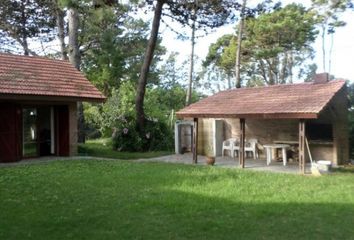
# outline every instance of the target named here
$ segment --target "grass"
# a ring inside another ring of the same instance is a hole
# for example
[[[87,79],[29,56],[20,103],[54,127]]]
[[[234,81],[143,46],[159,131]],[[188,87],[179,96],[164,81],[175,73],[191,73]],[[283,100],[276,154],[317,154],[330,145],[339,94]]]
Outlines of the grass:
[[[131,159],[152,158],[171,154],[171,152],[169,151],[163,151],[141,152],[121,152],[113,150],[109,139],[100,139],[96,140],[89,140],[84,144],[80,144],[78,149],[79,155],[85,156],[102,157],[106,158],[123,159],[127,159],[125,160]]]
[[[354,173],[338,173],[317,178],[286,174],[279,174],[233,169],[157,163],[140,163],[121,161],[74,160],[76,161],[58,161],[40,164],[22,165],[0,168],[0,239],[161,239],[354,239]]]
[[[345,165],[338,168],[337,168],[332,169],[336,172],[349,173],[353,173],[354,175],[354,165],[350,164],[351,165]]]

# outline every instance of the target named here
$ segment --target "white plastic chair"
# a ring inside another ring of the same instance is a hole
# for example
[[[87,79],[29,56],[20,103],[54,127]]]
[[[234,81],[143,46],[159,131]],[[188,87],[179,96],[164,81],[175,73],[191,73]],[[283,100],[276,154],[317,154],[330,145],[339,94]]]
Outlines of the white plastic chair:
[[[240,148],[240,143],[238,139],[235,139],[237,140],[233,142],[233,150],[232,150],[235,155],[235,151],[236,152],[236,156],[240,155],[239,154]]]
[[[254,159],[258,159],[259,156],[258,155],[257,145],[258,141],[257,139],[249,139],[249,140],[245,142],[245,152],[247,155],[247,152],[252,152],[253,156]]]
[[[233,156],[234,158],[234,146],[237,141],[235,138],[230,138],[228,139],[224,141],[223,140],[222,149],[222,157],[224,157],[224,152],[225,150],[229,150],[232,158]]]

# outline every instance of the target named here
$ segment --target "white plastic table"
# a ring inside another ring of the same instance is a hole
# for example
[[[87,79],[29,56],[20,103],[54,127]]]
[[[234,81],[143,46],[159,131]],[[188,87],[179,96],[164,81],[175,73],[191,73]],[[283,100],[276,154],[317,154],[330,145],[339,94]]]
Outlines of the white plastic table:
[[[287,144],[267,144],[263,146],[266,150],[267,161],[267,165],[269,165],[271,162],[273,157],[272,154],[272,150],[275,149],[282,149],[282,151],[283,165],[286,166],[287,162],[287,157],[286,150],[291,146]]]

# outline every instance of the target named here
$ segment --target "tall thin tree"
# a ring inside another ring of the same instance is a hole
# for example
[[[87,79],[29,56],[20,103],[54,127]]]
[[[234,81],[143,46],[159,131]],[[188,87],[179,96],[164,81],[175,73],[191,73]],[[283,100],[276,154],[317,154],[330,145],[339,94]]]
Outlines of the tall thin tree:
[[[326,72],[326,71],[330,72],[331,68],[331,57],[334,44],[334,40],[333,35],[335,33],[335,29],[339,27],[345,26],[346,24],[345,22],[340,20],[339,17],[347,8],[352,8],[353,5],[352,0],[312,0],[312,7],[317,13],[319,17],[319,22],[321,30],[322,50],[322,59],[323,71]],[[326,39],[326,35],[331,35],[330,44],[328,55],[327,54]]]
[[[247,2],[247,0],[243,0],[243,1],[240,14],[240,20],[238,32],[237,41],[236,56],[235,69],[236,85],[235,83],[236,88],[241,88],[241,79],[240,75],[241,63],[241,59],[242,41],[243,30],[244,28],[245,10]]]
[[[54,12],[55,12],[57,31],[58,31],[57,35],[60,45],[60,52],[62,60],[67,60],[68,58],[67,51],[65,43],[65,23],[64,19],[65,15],[64,11],[60,8],[58,0],[54,0],[53,4],[55,7]]]
[[[79,42],[78,38],[79,30],[79,15],[78,10],[75,6],[70,6],[68,9],[67,13],[68,21],[68,25],[69,45],[69,49],[68,54],[69,52],[69,60],[76,69],[80,70],[80,57]]]
[[[78,7],[71,3],[68,7],[67,15],[68,19],[68,31],[69,39],[68,50],[69,60],[76,69],[80,70],[81,59],[79,45],[79,14]],[[85,122],[83,110],[83,106],[82,102],[77,102],[77,111],[78,133],[78,142],[83,143],[85,142],[85,138],[84,123]]]
[[[165,0],[157,0],[154,12],[154,16],[152,26],[151,32],[144,58],[144,61],[141,67],[140,74],[138,82],[136,99],[135,101],[136,115],[138,128],[140,133],[142,133],[144,129],[145,123],[144,100],[147,81],[150,66],[152,61],[155,48],[157,41],[158,34],[162,12],[163,5],[165,4]]]
[[[191,35],[191,46],[190,65],[189,78],[187,90],[186,99],[186,106],[190,105],[191,104],[192,92],[193,83],[194,67],[194,62],[195,40],[196,22],[197,8],[198,0],[196,0],[194,3],[192,16]]]

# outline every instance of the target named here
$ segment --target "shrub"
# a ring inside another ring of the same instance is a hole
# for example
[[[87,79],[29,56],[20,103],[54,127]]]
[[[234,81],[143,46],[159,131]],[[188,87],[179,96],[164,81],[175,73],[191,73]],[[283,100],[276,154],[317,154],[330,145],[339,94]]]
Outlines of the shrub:
[[[121,117],[114,128],[112,135],[112,145],[114,150],[121,151],[141,151],[141,139],[137,131],[136,130],[136,125],[134,119],[131,118]]]
[[[98,136],[94,129],[98,129],[103,137],[112,137],[113,149],[120,151],[145,151],[168,150],[172,149],[173,145],[173,134],[172,130],[173,122],[173,111],[171,111],[172,106],[176,103],[177,99],[182,99],[178,106],[183,106],[182,92],[182,88],[175,88],[169,90],[157,88],[147,89],[146,97],[144,107],[147,118],[145,132],[140,135],[136,129],[136,120],[135,103],[136,89],[133,83],[127,81],[122,83],[119,89],[112,89],[111,95],[104,104],[98,104],[94,105],[90,104],[85,105],[85,114],[91,137]],[[170,127],[166,124],[169,123]]]
[[[172,131],[168,128],[166,124],[157,120],[147,120],[146,125],[145,132],[141,137],[136,129],[136,123],[135,119],[131,118],[128,119],[124,117],[119,125],[114,130],[112,136],[113,148],[118,151],[149,151],[168,150],[172,149],[172,144],[173,140]]]
[[[99,138],[102,136],[101,131],[100,131],[103,119],[100,112],[99,106],[100,105],[96,104],[83,103],[84,108],[85,120],[85,134],[88,139],[94,139]]]
[[[145,148],[144,150],[152,151],[165,150],[171,150],[173,145],[173,135],[171,130],[167,125],[167,124],[163,122],[156,119],[155,120],[151,120],[146,122],[145,133],[145,138],[143,138],[143,140]]]

